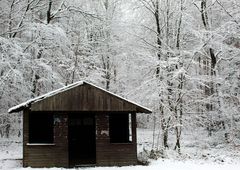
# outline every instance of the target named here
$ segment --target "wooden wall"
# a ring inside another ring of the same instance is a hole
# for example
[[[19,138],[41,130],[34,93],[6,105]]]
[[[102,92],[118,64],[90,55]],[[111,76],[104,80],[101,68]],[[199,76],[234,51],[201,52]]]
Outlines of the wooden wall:
[[[54,116],[56,121],[54,123],[54,145],[29,145],[28,142],[29,135],[28,128],[29,122],[28,124],[29,116],[29,110],[25,109],[23,113],[23,122],[24,120],[23,127],[23,166],[26,167],[68,167],[68,138],[67,140],[68,129],[67,114],[55,114]]]
[[[23,166],[26,167],[69,167],[68,148],[68,115],[61,113],[53,113],[55,118],[54,127],[54,145],[50,146],[51,145],[42,146],[38,145],[32,146],[28,145],[28,122],[29,110],[24,110],[24,121],[23,125],[24,125],[23,131],[24,135],[23,144]],[[101,112],[95,114],[96,122],[96,166],[114,166],[133,165],[137,165],[137,156],[136,133],[136,113],[132,113],[132,143],[124,143],[120,144],[114,143],[110,143],[109,132],[109,117],[107,113],[99,113]]]
[[[109,132],[109,125],[108,121],[109,117],[108,114],[96,114],[96,123],[97,129],[96,127],[97,133],[96,138],[96,161],[97,165],[102,166],[115,166],[132,165],[136,165],[137,163],[137,156],[136,135],[136,115],[134,112],[132,115],[132,143],[110,143]]]
[[[67,111],[65,112],[77,111],[84,112],[82,111],[101,112],[117,112],[121,111],[122,112],[137,112],[150,113],[150,111],[140,107],[121,98],[100,89],[94,86],[88,85],[90,84],[84,84],[62,92],[50,97],[48,97],[42,100],[32,103],[31,108],[32,111]]]

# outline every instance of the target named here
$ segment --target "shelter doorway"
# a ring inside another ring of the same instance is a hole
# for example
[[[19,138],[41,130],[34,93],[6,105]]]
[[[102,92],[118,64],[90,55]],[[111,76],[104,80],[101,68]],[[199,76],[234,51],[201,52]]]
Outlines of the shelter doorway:
[[[69,114],[69,131],[68,135],[69,135],[68,141],[69,139],[69,163],[70,167],[81,166],[83,165],[94,164],[96,163],[96,136],[95,115],[93,114],[84,114],[80,113],[78,114]]]

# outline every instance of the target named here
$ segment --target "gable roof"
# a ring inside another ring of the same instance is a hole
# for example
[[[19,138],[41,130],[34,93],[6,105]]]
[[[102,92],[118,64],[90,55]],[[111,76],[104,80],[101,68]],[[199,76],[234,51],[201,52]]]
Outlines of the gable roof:
[[[115,94],[108,91],[91,83],[84,81],[79,81],[69,85],[50,92],[35,98],[29,100],[25,102],[13,107],[8,110],[9,113],[17,112],[29,107],[30,108],[35,111],[125,111],[143,113],[149,113],[153,112],[149,109],[134,102]],[[86,92],[86,89],[92,89],[90,92]],[[100,96],[93,96],[95,92]],[[71,98],[66,99],[69,94]],[[88,86],[84,90],[84,86]],[[78,94],[80,93],[88,93],[86,94]],[[61,104],[55,104],[59,102]],[[94,105],[98,105],[97,107]],[[78,106],[71,106],[76,105]],[[79,101],[82,100],[82,102]]]

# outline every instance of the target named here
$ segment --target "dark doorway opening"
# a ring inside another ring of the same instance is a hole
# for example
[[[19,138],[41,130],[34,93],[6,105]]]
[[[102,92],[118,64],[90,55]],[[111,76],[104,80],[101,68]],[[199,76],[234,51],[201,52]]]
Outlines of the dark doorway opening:
[[[95,131],[96,133],[95,126],[95,116],[94,114],[90,114],[86,115],[80,113],[80,115],[70,114],[69,117],[69,163],[70,167],[81,166],[91,164],[95,164],[96,162],[96,136]]]

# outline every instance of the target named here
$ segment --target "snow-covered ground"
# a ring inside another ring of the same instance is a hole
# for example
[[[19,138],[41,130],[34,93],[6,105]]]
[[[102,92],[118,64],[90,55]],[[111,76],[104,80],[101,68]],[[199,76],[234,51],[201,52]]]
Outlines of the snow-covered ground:
[[[234,163],[230,164],[226,163],[224,164],[205,162],[189,161],[191,160],[185,161],[163,160],[159,160],[157,161],[152,161],[150,165],[146,166],[135,166],[115,167],[104,167],[84,168],[79,168],[77,169],[92,170],[239,170],[240,168],[240,163]],[[20,168],[17,166],[21,165],[15,162],[7,161],[9,162],[5,162],[4,167],[3,165],[2,169],[11,170],[66,170],[63,168]]]
[[[164,158],[182,161],[193,160],[200,160],[205,162],[228,163],[240,163],[240,146],[234,146],[231,144],[226,144],[225,139],[218,136],[224,136],[224,134],[220,134],[214,135],[210,137],[207,135],[206,131],[200,129],[199,128],[197,134],[195,129],[191,130],[186,130],[182,136],[181,151],[180,155],[175,151],[173,149],[174,144],[175,140],[174,135],[169,134],[169,145],[171,148],[165,151]],[[152,131],[148,129],[138,129],[138,152],[140,153],[143,149],[150,150],[152,146]],[[221,133],[220,131],[215,133]],[[240,170],[240,166],[239,169]]]
[[[213,140],[214,136],[210,138],[205,136],[204,132],[200,132],[196,135],[190,134],[192,133],[182,135],[186,138],[182,144],[182,149],[180,155],[176,152],[171,149],[167,150],[165,154],[166,159],[151,160],[149,166],[137,166],[115,167],[107,167],[85,168],[82,169],[86,170],[151,170],[207,170],[205,169],[214,170],[240,170],[240,148],[225,144],[221,139]],[[4,140],[0,139],[0,169],[7,170],[40,170],[40,169],[24,168],[21,167],[22,149],[20,139],[10,140]],[[147,129],[138,129],[138,151],[139,153],[143,151],[143,149],[150,150],[152,146],[152,131]],[[41,168],[42,170],[46,169],[51,170],[65,170],[62,168]],[[174,138],[169,141],[174,141]],[[217,143],[214,141],[218,141]]]

